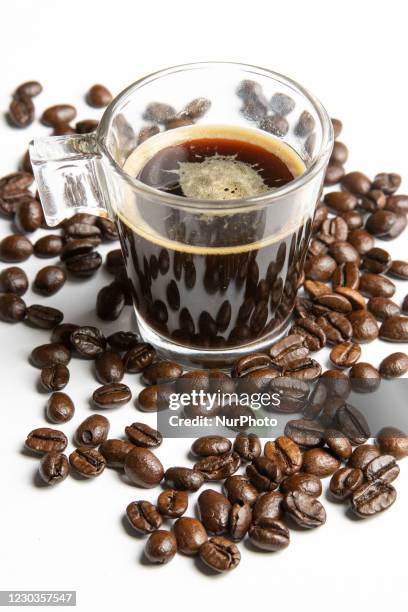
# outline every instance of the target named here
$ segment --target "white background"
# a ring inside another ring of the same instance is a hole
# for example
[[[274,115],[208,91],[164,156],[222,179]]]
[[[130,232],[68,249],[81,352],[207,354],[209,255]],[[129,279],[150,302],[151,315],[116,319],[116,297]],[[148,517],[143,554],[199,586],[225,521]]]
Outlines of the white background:
[[[383,516],[364,522],[350,521],[342,508],[327,502],[328,522],[323,528],[305,533],[293,530],[290,549],[278,554],[255,553],[241,544],[242,560],[238,569],[230,575],[211,578],[198,569],[193,559],[179,555],[163,569],[140,563],[144,540],[129,534],[122,523],[123,512],[131,499],[156,499],[157,491],[144,491],[126,484],[114,470],[91,482],[71,478],[55,488],[39,487],[36,475],[38,460],[21,452],[24,438],[31,429],[45,425],[44,410],[46,396],[35,389],[39,373],[26,361],[32,347],[45,341],[48,333],[22,325],[0,325],[1,393],[0,407],[1,461],[0,589],[69,589],[78,591],[78,610],[165,608],[218,610],[227,605],[281,607],[285,602],[290,609],[312,610],[323,605],[332,610],[369,605],[375,610],[396,607],[406,596],[406,521],[408,501],[408,466],[402,465],[397,504]],[[49,104],[69,102],[78,105],[80,118],[99,117],[100,113],[86,107],[82,100],[88,86],[102,81],[116,94],[126,85],[154,69],[184,62],[221,59],[257,64],[280,71],[300,81],[321,99],[332,116],[339,116],[345,124],[343,139],[351,150],[348,170],[361,169],[371,176],[382,170],[406,173],[407,109],[405,1],[336,3],[324,1],[261,2],[211,1],[98,2],[41,0],[37,1],[2,2],[0,110],[6,110],[13,88],[26,79],[40,79],[45,92],[35,101],[39,112]],[[96,291],[105,282],[103,270],[89,283],[68,282],[62,291],[49,300],[27,293],[27,303],[47,303],[64,309],[66,322],[92,323]],[[89,398],[96,385],[90,364],[72,360],[69,388],[77,409],[76,417],[62,429],[71,437],[78,423],[91,413]],[[29,130],[12,130],[0,119],[0,176],[13,171],[31,136],[48,132],[36,122]],[[111,437],[121,435],[124,426],[138,419],[154,423],[154,418],[137,413],[133,403],[111,414]],[[187,442],[165,441],[158,453],[166,467],[179,463],[187,465]],[[363,359],[377,364],[389,352],[400,349],[379,342],[363,348]],[[134,325],[129,308],[118,324],[102,325],[105,332]],[[406,257],[406,234],[390,246],[395,257]],[[23,267],[32,274],[46,263],[32,257]],[[9,222],[0,219],[0,237],[10,232]],[[395,298],[399,303],[408,290],[401,282]],[[126,377],[136,397],[137,377]],[[405,178],[401,191],[406,193],[408,185]],[[188,514],[194,514],[193,501]]]

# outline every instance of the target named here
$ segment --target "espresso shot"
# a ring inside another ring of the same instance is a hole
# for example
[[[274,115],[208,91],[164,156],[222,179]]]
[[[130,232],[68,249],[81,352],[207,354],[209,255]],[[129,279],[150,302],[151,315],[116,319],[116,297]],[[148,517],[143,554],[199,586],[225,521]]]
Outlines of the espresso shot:
[[[178,344],[197,349],[216,349],[241,347],[279,331],[291,314],[300,280],[311,228],[311,216],[287,217],[282,221],[276,216],[275,231],[271,233],[270,228],[274,213],[263,206],[250,206],[250,199],[264,196],[288,184],[303,173],[305,168],[301,159],[290,147],[276,138],[254,129],[245,129],[226,126],[195,127],[174,129],[164,135],[155,136],[133,152],[125,166],[125,171],[146,185],[177,198],[178,207],[163,208],[164,217],[161,234],[157,232],[157,208],[127,209],[126,217],[119,215],[118,224],[127,270],[139,316],[159,334]],[[203,207],[199,214],[188,205],[191,200],[202,203]],[[212,210],[205,212],[205,206],[211,200]],[[231,208],[224,208],[227,201]]]

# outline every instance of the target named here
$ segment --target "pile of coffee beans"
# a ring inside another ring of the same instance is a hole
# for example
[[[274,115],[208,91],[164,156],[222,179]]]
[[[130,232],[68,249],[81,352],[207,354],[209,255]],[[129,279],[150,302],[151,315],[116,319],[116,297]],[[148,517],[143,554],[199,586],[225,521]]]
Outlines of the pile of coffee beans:
[[[289,334],[271,346],[267,353],[248,355],[235,362],[230,373],[215,370],[185,371],[178,363],[160,359],[154,348],[130,331],[117,331],[107,337],[96,326],[65,323],[62,311],[43,304],[26,305],[23,298],[30,282],[20,264],[32,256],[55,260],[40,270],[32,282],[33,290],[46,298],[63,289],[69,277],[90,278],[102,265],[102,257],[96,248],[103,242],[117,241],[117,230],[111,220],[81,212],[64,221],[59,228],[33,242],[26,236],[45,226],[38,196],[31,191],[34,181],[28,153],[24,154],[19,170],[0,179],[0,215],[10,220],[14,231],[0,240],[0,260],[8,265],[0,271],[0,320],[10,323],[22,321],[50,332],[50,341],[32,349],[30,363],[40,369],[39,383],[49,394],[45,416],[52,425],[62,425],[75,417],[75,402],[63,391],[70,380],[70,358],[92,360],[99,385],[89,395],[98,411],[122,406],[132,401],[132,391],[122,380],[125,374],[141,374],[146,385],[135,401],[141,412],[156,412],[168,406],[168,394],[181,383],[184,389],[218,389],[230,393],[242,384],[249,393],[275,389],[283,394],[279,411],[302,416],[288,421],[283,436],[263,444],[255,434],[240,432],[233,441],[218,435],[196,439],[190,450],[196,461],[190,466],[164,466],[153,451],[164,442],[161,433],[142,422],[129,423],[121,437],[110,439],[110,421],[102,414],[93,414],[78,425],[69,457],[65,453],[69,442],[62,430],[42,426],[28,433],[25,446],[40,457],[39,475],[50,486],[64,481],[72,470],[84,478],[96,478],[107,468],[122,469],[129,483],[146,489],[164,484],[155,504],[144,500],[131,501],[125,511],[132,528],[146,536],[145,558],[154,563],[168,563],[176,554],[197,555],[215,573],[235,569],[241,560],[237,543],[247,537],[255,549],[278,552],[290,544],[290,527],[315,528],[325,524],[327,514],[320,500],[323,478],[330,477],[329,494],[334,501],[345,501],[360,519],[375,515],[390,507],[397,497],[393,482],[400,472],[397,461],[408,455],[408,435],[392,427],[382,429],[374,443],[365,417],[346,401],[351,389],[363,393],[374,391],[382,381],[408,373],[408,355],[400,351],[391,353],[376,367],[361,360],[361,344],[380,338],[389,342],[408,342],[408,294],[401,305],[392,300],[396,287],[392,279],[408,280],[408,262],[393,259],[388,251],[376,243],[398,237],[407,225],[408,196],[397,194],[401,179],[398,174],[381,172],[372,180],[360,172],[345,172],[348,148],[338,140],[342,127],[340,120],[332,119],[336,140],[324,184],[340,188],[326,193],[317,207],[302,285]],[[294,100],[277,92],[269,101],[254,81],[243,81],[236,92],[243,101],[242,113],[275,135],[282,136],[288,131],[288,115],[294,110]],[[114,279],[97,294],[96,312],[101,321],[115,321],[132,298],[120,248],[109,251],[104,264]],[[206,98],[196,98],[179,111],[164,103],[151,103],[143,114],[147,122],[137,138],[139,143],[161,130],[191,124],[211,108]],[[52,128],[52,134],[83,134],[95,130],[99,122],[87,118],[72,124],[78,113],[73,105],[59,104],[43,110],[40,122]],[[34,121],[33,98],[41,93],[43,87],[33,80],[17,87],[9,109],[10,124],[23,128]],[[312,150],[314,120],[305,110],[297,119],[296,134],[305,139],[305,150]],[[102,85],[93,85],[84,97],[92,107],[102,108],[111,102],[111,93]],[[240,413],[241,406],[215,406],[211,413],[205,407],[184,409],[187,416]],[[333,368],[325,371],[312,355],[328,345]],[[189,508],[189,494],[198,491],[198,517],[185,515]],[[206,482],[222,483],[223,493],[205,486]]]

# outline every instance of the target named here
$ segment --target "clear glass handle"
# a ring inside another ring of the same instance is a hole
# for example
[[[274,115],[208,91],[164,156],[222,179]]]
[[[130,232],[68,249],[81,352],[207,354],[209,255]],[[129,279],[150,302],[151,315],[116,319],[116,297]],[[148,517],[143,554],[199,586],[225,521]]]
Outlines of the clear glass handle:
[[[70,216],[76,212],[87,212],[101,216],[107,216],[108,212],[107,202],[101,185],[105,184],[102,163],[102,156],[98,149],[97,141],[94,134],[36,138],[30,143],[29,150],[33,169],[46,221],[49,226],[56,226],[65,218]]]

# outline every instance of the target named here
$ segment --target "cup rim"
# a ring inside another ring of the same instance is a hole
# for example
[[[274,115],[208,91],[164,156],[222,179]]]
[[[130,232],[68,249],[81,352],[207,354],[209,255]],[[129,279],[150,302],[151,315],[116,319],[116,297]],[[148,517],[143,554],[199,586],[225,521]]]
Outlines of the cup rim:
[[[255,65],[225,61],[212,61],[208,62],[196,62],[177,65],[153,72],[135,81],[116,96],[104,112],[96,132],[96,139],[100,150],[108,160],[113,169],[136,191],[157,201],[175,208],[208,211],[239,210],[243,208],[257,208],[261,205],[268,205],[282,197],[296,191],[313,179],[326,164],[331,153],[334,139],[332,123],[327,111],[318,99],[296,81],[278,72]],[[166,193],[148,185],[126,173],[115,160],[106,146],[106,141],[112,116],[136,90],[151,82],[173,73],[189,70],[207,69],[217,67],[230,67],[240,69],[270,77],[295,89],[310,101],[316,112],[322,127],[322,140],[319,152],[311,165],[303,174],[281,187],[250,198],[231,200],[209,200],[197,199]]]

